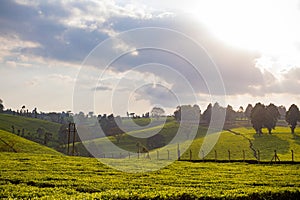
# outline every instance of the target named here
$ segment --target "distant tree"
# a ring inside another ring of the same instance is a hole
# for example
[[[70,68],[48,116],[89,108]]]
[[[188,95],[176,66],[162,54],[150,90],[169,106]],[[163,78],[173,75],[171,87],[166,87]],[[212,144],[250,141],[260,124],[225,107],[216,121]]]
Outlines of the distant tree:
[[[89,111],[91,112],[88,112],[88,115],[91,119],[94,115],[94,112],[93,111]]]
[[[38,139],[39,137],[40,139],[43,138],[43,137],[45,133],[45,129],[40,127],[39,127],[36,132],[37,132]]]
[[[257,103],[252,110],[250,118],[254,129],[255,129],[256,133],[260,135],[262,134],[262,129],[264,125],[265,119],[265,114],[266,114],[265,110],[265,106],[263,104],[259,103]]]
[[[286,113],[286,120],[288,124],[289,124],[291,129],[291,133],[294,134],[294,131],[296,127],[297,123],[297,121],[300,121],[300,117],[299,108],[294,104],[292,104],[289,109]]]
[[[268,129],[269,133],[270,135],[271,133],[273,128],[274,130],[276,125],[276,124],[279,118],[280,118],[280,114],[277,108],[274,104],[273,105],[272,103],[267,106],[266,105],[265,112],[265,117],[264,126]]]
[[[241,119],[244,119],[245,115],[244,114],[244,110],[243,106],[240,106],[237,112],[237,117]]]
[[[3,112],[4,108],[3,102],[1,98],[0,100],[0,113]]]
[[[159,107],[153,107],[151,111],[152,118],[153,117],[158,118],[164,114],[165,113],[164,109],[163,109]]]
[[[245,118],[246,116],[249,120],[251,117],[251,113],[253,109],[253,108],[252,104],[248,104],[248,106],[246,107],[245,114]]]
[[[285,107],[285,106],[282,105],[278,107],[278,111],[280,114],[280,119],[285,119],[285,116],[287,111]]]
[[[37,110],[37,108],[33,108],[35,109],[32,111],[34,118],[37,118],[37,113],[38,115]]]
[[[52,136],[52,133],[46,132],[44,134],[44,139],[43,144],[46,145],[47,145],[47,144],[49,140]]]
[[[196,105],[190,106],[192,105],[186,105],[178,106],[174,113],[174,116],[177,121],[185,120],[186,121],[195,121],[195,120],[199,121],[200,119],[201,111],[199,106],[195,104]]]
[[[228,105],[226,109],[226,121],[234,121],[236,117],[236,112],[234,111],[232,106],[230,105]]]
[[[212,111],[212,104],[210,103],[207,107],[205,111],[203,113],[202,118],[206,123],[210,123]]]
[[[58,133],[58,142],[61,144],[67,144],[68,140],[68,125],[66,124],[62,124],[64,125],[61,125],[59,130]]]

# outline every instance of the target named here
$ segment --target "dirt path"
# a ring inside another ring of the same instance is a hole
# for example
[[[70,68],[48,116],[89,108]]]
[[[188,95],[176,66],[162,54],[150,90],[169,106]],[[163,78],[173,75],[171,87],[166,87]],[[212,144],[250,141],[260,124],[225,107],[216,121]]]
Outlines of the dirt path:
[[[234,134],[235,135],[241,136],[242,137],[249,141],[249,146],[250,148],[253,152],[254,157],[257,159],[258,159],[256,151],[253,146],[253,144],[251,140],[251,139],[248,138],[242,134],[231,130],[232,129],[226,129],[226,131],[228,131]]]

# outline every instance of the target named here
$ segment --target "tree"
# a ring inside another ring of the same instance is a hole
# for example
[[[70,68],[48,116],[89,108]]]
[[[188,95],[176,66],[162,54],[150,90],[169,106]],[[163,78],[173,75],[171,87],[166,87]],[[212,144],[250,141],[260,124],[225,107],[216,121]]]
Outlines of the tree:
[[[94,112],[93,111],[89,111],[91,112],[88,112],[88,115],[91,119],[94,115]]]
[[[297,121],[300,121],[300,117],[299,108],[294,104],[292,104],[289,109],[286,113],[286,120],[288,124],[289,124],[291,129],[291,133],[294,134],[294,131],[296,127],[297,123]]]
[[[185,121],[199,121],[200,119],[200,117],[201,111],[199,106],[195,104],[196,105],[190,106],[192,105],[184,105],[178,106],[175,112],[174,113],[175,119],[178,121],[184,120]]]
[[[226,109],[226,121],[231,121],[231,122],[235,120],[236,116],[236,112],[234,111],[232,106],[230,105],[228,105]]]
[[[212,104],[210,103],[207,107],[205,111],[203,113],[202,118],[206,123],[210,123],[212,110]]]
[[[285,107],[285,106],[282,105],[278,107],[278,110],[280,114],[280,119],[285,119],[285,116],[287,111]]]
[[[158,107],[153,107],[151,111],[151,112],[152,117],[158,118],[164,114],[165,112],[162,108]]]
[[[240,119],[244,119],[245,113],[244,115],[244,110],[243,106],[240,106],[236,114],[238,115],[236,116]]]
[[[245,118],[246,116],[249,120],[251,117],[251,113],[253,109],[253,108],[252,104],[248,104],[248,106],[246,107],[245,114]]]
[[[270,135],[273,128],[274,130],[276,125],[276,124],[279,118],[280,118],[280,114],[277,108],[274,104],[273,105],[272,103],[268,105],[265,109],[265,117],[264,126],[268,129],[269,133]]]
[[[0,99],[0,111],[1,113],[4,109],[4,107],[2,99]]]
[[[265,120],[265,106],[263,104],[259,103],[257,103],[252,110],[250,117],[252,125],[255,130],[257,134],[261,135],[262,134],[262,130]]]

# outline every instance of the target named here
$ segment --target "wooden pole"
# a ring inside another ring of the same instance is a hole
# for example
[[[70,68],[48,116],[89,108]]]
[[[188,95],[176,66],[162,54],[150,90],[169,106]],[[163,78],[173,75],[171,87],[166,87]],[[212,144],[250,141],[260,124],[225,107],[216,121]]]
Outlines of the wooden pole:
[[[190,160],[192,160],[192,150],[190,148]]]
[[[75,146],[76,134],[76,130],[75,123],[72,123],[73,127],[73,143],[72,154],[74,157],[75,153]]]
[[[70,147],[69,148],[70,144],[70,133],[71,135],[70,129],[71,125],[69,124],[68,132],[68,136],[67,149],[67,155],[71,154],[70,153],[69,149]]]
[[[218,151],[214,150],[215,154],[215,162],[217,162],[217,152]]]
[[[168,161],[170,159],[169,150],[167,150],[168,157]]]
[[[177,148],[177,155],[179,161],[180,159],[180,148],[178,143]]]
[[[243,150],[243,162],[245,162],[245,150]]]
[[[295,151],[291,150],[292,156],[292,162],[294,162],[294,152]]]
[[[230,150],[228,150],[228,157],[230,163]]]
[[[260,163],[260,152],[261,151],[257,150],[258,154],[258,163]]]

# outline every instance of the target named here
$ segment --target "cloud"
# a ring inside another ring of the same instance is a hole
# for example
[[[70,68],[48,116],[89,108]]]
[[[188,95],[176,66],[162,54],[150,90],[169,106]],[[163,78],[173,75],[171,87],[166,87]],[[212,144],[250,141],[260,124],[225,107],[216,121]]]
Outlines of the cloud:
[[[98,86],[94,88],[91,90],[102,91],[108,91],[112,90],[112,88],[107,86]]]

